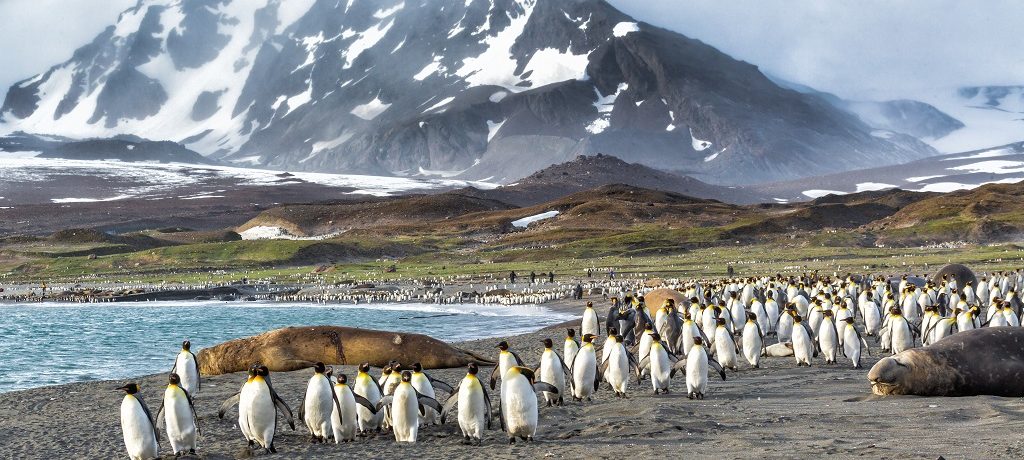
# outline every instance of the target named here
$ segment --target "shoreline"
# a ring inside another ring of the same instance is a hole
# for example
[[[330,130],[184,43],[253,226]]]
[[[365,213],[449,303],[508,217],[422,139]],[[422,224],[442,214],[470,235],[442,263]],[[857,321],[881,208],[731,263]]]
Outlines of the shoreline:
[[[1017,435],[1024,424],[1017,415],[1024,411],[1024,400],[986,396],[954,398],[872,397],[866,378],[867,369],[880,357],[866,358],[865,369],[854,370],[846,363],[826,367],[817,359],[812,368],[797,368],[791,358],[766,358],[760,370],[743,365],[725,381],[710,379],[708,399],[697,401],[686,399],[684,378],[673,378],[671,394],[653,396],[649,379],[639,384],[631,380],[626,399],[616,398],[604,384],[592,403],[568,402],[562,407],[541,407],[537,442],[509,444],[497,427],[485,433],[483,446],[463,446],[456,422],[424,428],[416,445],[398,445],[390,435],[370,436],[348,444],[310,444],[300,422],[295,432],[282,425],[275,441],[279,454],[267,458],[315,458],[358,455],[385,456],[414,454],[427,458],[464,458],[484,456],[496,458],[607,458],[611,452],[646,458],[680,455],[701,458],[809,458],[825,456],[883,458],[1019,458],[1024,452],[1024,443]],[[124,458],[118,411],[121,395],[112,389],[128,381],[138,381],[153,412],[159,405],[167,375],[162,373],[129,379],[66,384],[0,394],[0,443],[13,458],[52,458],[61,457]],[[206,377],[195,401],[202,429],[198,459],[246,458],[249,454],[237,427],[233,409],[223,420],[216,419],[217,408],[246,378],[243,373]],[[453,345],[488,356],[494,355],[497,339],[506,339],[530,367],[536,365],[543,337],[561,343],[566,326],[580,322],[576,319],[526,334],[461,341]],[[296,413],[311,371],[273,373],[275,387]],[[466,372],[462,369],[431,370],[430,375],[455,385]],[[354,366],[336,366],[336,371],[354,375]],[[160,453],[171,458],[164,433]],[[949,433],[972,433],[971,442]]]

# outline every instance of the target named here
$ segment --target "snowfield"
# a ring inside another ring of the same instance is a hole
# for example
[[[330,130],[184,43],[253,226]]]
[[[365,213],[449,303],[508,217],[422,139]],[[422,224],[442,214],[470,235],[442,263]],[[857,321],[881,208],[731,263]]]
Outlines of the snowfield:
[[[535,215],[526,217],[513,221],[512,224],[515,227],[520,228],[524,228],[528,227],[531,223],[546,219],[552,218],[558,215],[559,211],[550,211]]]

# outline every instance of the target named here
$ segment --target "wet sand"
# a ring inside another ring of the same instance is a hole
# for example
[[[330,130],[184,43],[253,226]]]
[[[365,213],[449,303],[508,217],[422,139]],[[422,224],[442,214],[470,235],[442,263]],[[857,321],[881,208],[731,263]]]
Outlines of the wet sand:
[[[618,399],[604,384],[593,402],[569,402],[563,407],[541,408],[537,441],[509,446],[504,434],[496,428],[486,433],[483,446],[464,446],[456,422],[423,428],[416,445],[399,445],[387,433],[348,444],[311,444],[299,420],[296,432],[281,424],[275,443],[279,453],[267,458],[327,458],[417,456],[423,458],[656,458],[819,458],[828,455],[838,458],[1021,458],[1024,454],[1024,399],[985,396],[956,398],[872,397],[866,378],[867,370],[879,357],[865,359],[865,369],[855,370],[848,363],[826,366],[818,359],[811,368],[797,368],[792,358],[767,358],[760,370],[744,365],[725,382],[713,377],[705,401],[687,400],[683,375],[676,375],[670,394],[654,396],[648,380],[630,383],[627,399]],[[0,458],[122,458],[126,457],[119,423],[120,392],[112,390],[126,381],[96,381],[0,394]],[[195,399],[202,427],[198,458],[243,458],[251,456],[236,425],[238,412],[232,410],[224,420],[216,419],[218,405],[237,390],[246,377],[241,373],[204,378],[202,390]],[[529,365],[535,366],[542,350],[540,339],[550,337],[560,346],[565,333],[562,325],[507,339]],[[273,374],[276,390],[297,413],[311,370]],[[166,380],[165,374],[137,378],[143,394],[155,415]],[[458,343],[461,347],[490,356],[495,354],[496,338]],[[431,370],[434,376],[455,385],[465,373],[463,369]],[[165,434],[161,433],[161,453],[173,459]],[[354,376],[354,366],[339,366],[341,371]]]

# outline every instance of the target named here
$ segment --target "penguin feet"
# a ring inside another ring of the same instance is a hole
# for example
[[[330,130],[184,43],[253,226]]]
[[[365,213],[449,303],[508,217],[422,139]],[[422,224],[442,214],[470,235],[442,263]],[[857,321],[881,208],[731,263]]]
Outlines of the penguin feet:
[[[510,436],[508,444],[511,445],[515,443],[515,438]]]
[[[534,440],[533,436],[528,436],[523,439],[527,442],[533,442]]]

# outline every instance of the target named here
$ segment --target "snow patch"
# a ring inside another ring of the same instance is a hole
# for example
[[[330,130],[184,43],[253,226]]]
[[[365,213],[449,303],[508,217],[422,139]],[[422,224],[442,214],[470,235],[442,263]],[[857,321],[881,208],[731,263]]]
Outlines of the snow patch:
[[[906,182],[916,183],[926,181],[932,179],[938,178],[945,177],[945,175],[932,175],[928,176],[918,176],[906,178]]]
[[[50,199],[54,203],[76,203],[99,202],[104,202],[115,201],[134,197],[131,195],[119,195],[114,197],[104,198],[100,198],[96,199],[92,198],[68,198]]]
[[[630,33],[634,32],[638,32],[640,29],[636,22],[620,22],[613,27],[613,33],[614,37],[623,37]]]
[[[232,160],[232,162],[237,163],[248,163],[252,165],[256,165],[260,164],[261,157],[258,155],[254,156],[248,156]]]
[[[448,97],[428,108],[421,113],[425,114],[434,110],[442,107],[448,104],[453,101],[456,97]]]
[[[845,195],[848,193],[834,190],[813,189],[811,190],[807,190],[802,192],[802,194],[810,198],[814,199],[822,197],[829,195]]]
[[[421,81],[433,74],[439,71],[443,71],[447,70],[440,62],[440,57],[435,56],[434,61],[428,64],[419,72],[415,75],[413,77],[414,80]]]
[[[718,157],[721,152],[722,151],[711,154],[705,157],[703,161],[705,162],[709,162],[714,160]]]
[[[394,19],[392,19],[385,24],[379,24],[375,27],[371,27],[359,34],[359,37],[348,46],[347,50],[343,53],[343,57],[345,57],[346,61],[342,68],[347,69],[351,68],[355,60],[365,51],[376,45],[388,32],[394,24]]]
[[[707,149],[712,146],[711,142],[695,138],[691,127],[689,130],[691,138],[691,144],[693,149],[698,152],[703,151]],[[709,161],[708,159],[704,161]],[[714,155],[717,156],[717,154]]]
[[[896,185],[882,183],[870,182],[866,182],[864,183],[860,183],[856,185],[856,192],[875,191],[883,190],[887,189],[896,188]]]
[[[373,100],[365,104],[354,107],[350,112],[352,114],[367,121],[372,120],[388,109],[392,105],[389,103],[384,103],[377,95]]]
[[[587,131],[593,134],[599,134],[606,130],[610,125],[610,121],[605,118],[598,118],[589,124],[585,127],[586,131]]]
[[[507,120],[508,119],[500,121],[502,122],[495,123],[489,120],[487,121],[488,131],[488,135],[487,140],[489,144],[490,142],[500,129]]]
[[[295,240],[321,240],[337,236],[341,232],[325,235],[306,237],[300,237],[292,234],[283,228],[274,226],[255,226],[239,233],[243,240],[270,240],[274,239]]]
[[[559,211],[550,211],[531,216],[526,217],[513,221],[512,224],[514,227],[521,228],[526,228],[530,224],[542,220],[551,218],[557,216],[559,213]]]
[[[972,173],[1007,174],[1024,173],[1024,162],[1019,161],[997,160],[989,160],[970,164],[947,168],[951,170],[964,171]]]
[[[374,13],[373,17],[377,19],[383,19],[388,17],[394,14],[400,10],[404,8],[405,4],[406,3],[402,2],[392,7],[379,10]]]
[[[589,53],[576,55],[568,51],[562,52],[555,48],[546,48],[536,51],[526,66],[524,72],[531,72],[529,80],[533,83],[532,87],[539,87],[558,82],[573,80],[587,80],[586,69],[589,62]]]
[[[1011,149],[995,149],[981,152],[971,155],[944,159],[944,161],[967,160],[979,159],[997,157],[1012,155],[1016,153]]]
[[[508,93],[504,91],[499,91],[494,93],[489,96],[489,100],[494,103],[498,103],[504,99],[506,96],[507,98]]]

